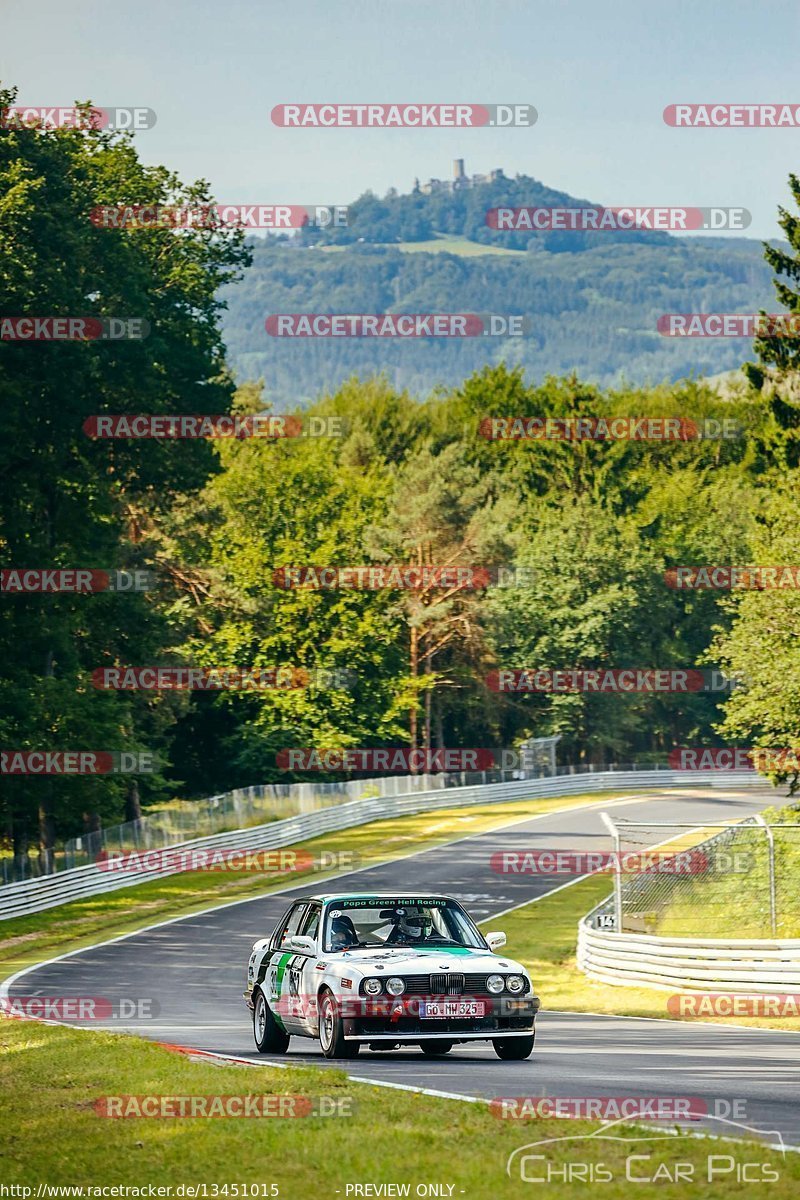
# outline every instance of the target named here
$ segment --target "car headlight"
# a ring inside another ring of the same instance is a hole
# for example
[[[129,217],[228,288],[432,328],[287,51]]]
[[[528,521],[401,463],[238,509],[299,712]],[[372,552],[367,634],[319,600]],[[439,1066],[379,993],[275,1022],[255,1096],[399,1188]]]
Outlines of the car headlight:
[[[486,984],[488,991],[494,994],[498,994],[504,990],[504,980],[502,976],[498,974],[493,974],[488,976]]]
[[[521,993],[525,987],[525,979],[519,975],[510,975],[506,977],[505,983],[509,992],[516,994]]]
[[[386,981],[386,991],[393,996],[401,995],[405,990],[405,981],[399,977],[389,977]]]
[[[363,987],[366,994],[371,995],[377,995],[382,991],[383,981],[379,978],[369,978],[364,981]]]

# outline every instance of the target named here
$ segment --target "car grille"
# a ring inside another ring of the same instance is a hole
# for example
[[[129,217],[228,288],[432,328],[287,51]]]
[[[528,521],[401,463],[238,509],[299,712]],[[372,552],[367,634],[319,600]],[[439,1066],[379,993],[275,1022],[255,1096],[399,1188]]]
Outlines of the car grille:
[[[445,972],[429,974],[416,974],[403,976],[405,983],[405,994],[422,996],[451,995],[483,996],[489,995],[486,983],[488,977],[487,973],[469,973],[465,974]],[[515,995],[526,995],[530,990],[527,980],[523,991]]]
[[[435,995],[463,995],[465,983],[465,976],[461,974],[440,973],[430,975],[430,985],[431,993]]]
[[[405,975],[406,994],[427,995],[482,995],[487,994],[486,981],[488,977],[486,973],[472,973],[462,974],[445,972],[428,975]],[[528,991],[527,983],[524,992]]]

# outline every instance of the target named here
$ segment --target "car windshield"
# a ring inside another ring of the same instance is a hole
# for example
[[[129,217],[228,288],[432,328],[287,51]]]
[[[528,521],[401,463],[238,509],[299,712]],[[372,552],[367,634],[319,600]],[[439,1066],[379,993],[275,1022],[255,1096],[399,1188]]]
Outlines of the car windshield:
[[[329,904],[326,914],[323,946],[326,953],[351,948],[405,946],[418,948],[467,947],[485,949],[486,945],[473,923],[461,907],[452,900],[429,898],[376,899],[341,899]]]

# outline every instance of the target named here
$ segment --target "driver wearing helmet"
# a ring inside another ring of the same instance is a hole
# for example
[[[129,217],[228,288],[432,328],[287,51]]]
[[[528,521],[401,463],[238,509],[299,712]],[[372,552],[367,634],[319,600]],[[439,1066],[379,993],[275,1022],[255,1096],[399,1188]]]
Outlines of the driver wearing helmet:
[[[359,939],[352,921],[350,917],[345,915],[339,915],[332,918],[330,928],[330,944],[332,950],[343,950],[358,945]]]
[[[393,929],[386,940],[388,944],[422,942],[425,938],[428,930],[432,924],[429,919],[425,917],[421,910],[408,910],[404,908],[393,911],[391,918],[394,924]]]

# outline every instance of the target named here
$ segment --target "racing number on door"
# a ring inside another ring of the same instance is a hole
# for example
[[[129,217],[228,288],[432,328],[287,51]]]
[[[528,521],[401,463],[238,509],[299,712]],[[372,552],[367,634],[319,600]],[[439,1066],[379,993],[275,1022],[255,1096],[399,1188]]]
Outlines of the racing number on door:
[[[299,1018],[303,1017],[302,996],[302,968],[306,961],[304,957],[298,958],[291,958],[286,974],[288,982],[288,1006],[290,1015],[294,1018]]]
[[[273,944],[275,948],[271,959],[266,978],[268,983],[271,1007],[282,1022],[289,1021],[296,1017],[299,988],[297,980],[293,978],[292,971],[296,963],[296,957],[289,948],[290,940],[297,932],[301,922],[307,911],[308,905],[306,901],[299,901],[293,906],[276,936]]]

